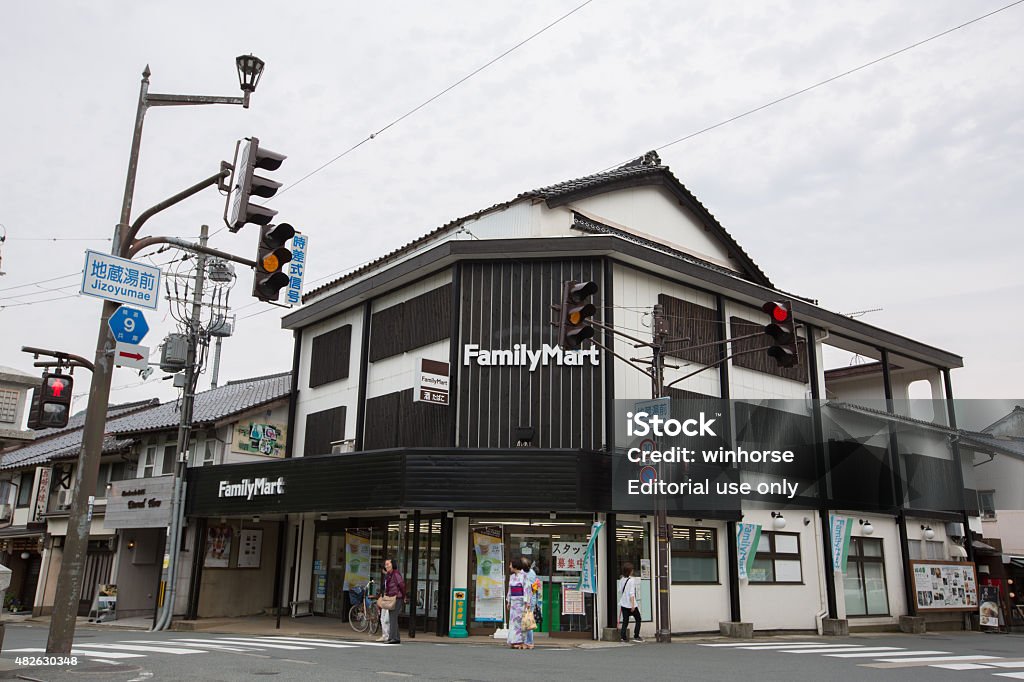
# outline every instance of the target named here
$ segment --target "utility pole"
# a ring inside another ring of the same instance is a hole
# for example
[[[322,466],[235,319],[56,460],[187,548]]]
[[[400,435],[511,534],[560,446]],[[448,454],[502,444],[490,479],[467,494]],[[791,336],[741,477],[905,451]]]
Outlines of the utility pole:
[[[79,602],[83,586],[85,561],[92,518],[92,510],[104,436],[114,361],[115,340],[107,322],[121,303],[105,299],[101,313],[89,399],[74,484],[74,491],[45,653],[69,655],[73,644]],[[225,169],[147,210],[131,223],[132,208],[145,114],[150,106],[230,104],[247,107],[264,67],[262,60],[250,55],[237,57],[236,61],[242,97],[165,94],[149,94],[149,65],[143,70],[120,217],[113,235],[111,252],[114,256],[129,259],[148,243],[155,243],[161,238],[135,239],[143,224],[153,215],[211,186],[219,185],[230,172]],[[174,239],[163,238],[168,244]]]
[[[656,633],[656,641],[660,643],[671,643],[669,566],[669,532],[667,520],[667,502],[662,495],[655,495],[655,506],[656,552],[658,567],[658,617]],[[664,386],[664,347],[668,334],[668,326],[663,307],[656,303],[653,307],[652,341],[651,345],[653,356],[650,370],[652,379],[652,398],[657,399],[664,397],[666,390]]]
[[[175,466],[170,520],[165,543],[166,548],[162,582],[164,589],[162,603],[153,630],[162,630],[169,626],[173,615],[178,558],[183,528],[183,504],[185,489],[184,477],[188,464],[188,454],[198,374],[197,364],[201,314],[207,255],[201,251],[197,258],[191,310],[188,318],[186,335],[188,340],[176,451],[178,455]],[[208,239],[208,226],[202,224],[199,245],[206,246]]]

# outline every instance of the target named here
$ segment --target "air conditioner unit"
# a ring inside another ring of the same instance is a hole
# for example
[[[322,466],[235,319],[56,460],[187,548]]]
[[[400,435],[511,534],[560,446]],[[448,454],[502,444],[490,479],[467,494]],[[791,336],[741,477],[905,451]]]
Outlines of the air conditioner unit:
[[[57,494],[57,509],[67,509],[71,506],[73,498],[73,493],[71,489],[60,489]]]
[[[964,527],[962,522],[946,522],[946,532],[948,536],[955,537],[964,537]]]
[[[334,454],[354,452],[355,442],[353,438],[344,440],[332,442],[331,454]]]
[[[0,504],[0,521],[5,521],[10,519],[12,515],[12,508],[10,504]]]

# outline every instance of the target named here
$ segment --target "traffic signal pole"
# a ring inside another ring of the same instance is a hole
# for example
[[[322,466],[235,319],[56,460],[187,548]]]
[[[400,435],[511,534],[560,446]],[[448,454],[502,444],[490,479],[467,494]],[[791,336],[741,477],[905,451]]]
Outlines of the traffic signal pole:
[[[46,648],[48,654],[71,655],[79,603],[83,586],[83,574],[104,435],[114,361],[115,340],[107,322],[121,304],[106,299],[102,306],[81,448],[76,469],[73,495]],[[149,95],[149,66],[143,70],[120,218],[113,235],[111,254],[124,258],[131,258],[135,235],[149,217],[208,186],[216,185],[219,179],[228,175],[226,170],[159,204],[141,215],[134,224],[130,223],[145,113],[150,106],[169,106],[223,104],[237,104],[247,108],[263,65],[259,59],[257,68],[240,56],[238,63],[244,97],[228,97],[161,94]],[[256,73],[243,70],[255,68]]]

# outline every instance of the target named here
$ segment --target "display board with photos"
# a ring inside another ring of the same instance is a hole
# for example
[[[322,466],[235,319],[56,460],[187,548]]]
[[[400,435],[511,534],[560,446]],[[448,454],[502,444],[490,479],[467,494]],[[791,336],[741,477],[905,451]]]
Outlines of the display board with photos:
[[[917,608],[920,611],[974,611],[979,608],[978,587],[975,564],[967,562],[911,560],[911,564]]]

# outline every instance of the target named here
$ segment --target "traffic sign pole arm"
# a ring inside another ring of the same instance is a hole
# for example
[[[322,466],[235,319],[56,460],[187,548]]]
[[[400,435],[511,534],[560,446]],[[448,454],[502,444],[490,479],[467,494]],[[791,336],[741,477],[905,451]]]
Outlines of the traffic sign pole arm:
[[[256,268],[256,262],[242,257],[175,237],[156,236],[137,239],[129,250],[129,258],[145,247],[160,243],[170,244],[188,250],[239,263],[251,268]]]
[[[56,363],[34,363],[34,365],[39,367],[54,366],[60,367],[62,364],[68,366],[80,366],[94,372],[94,366],[92,362],[80,356],[60,351],[51,350],[34,347],[22,346],[21,351],[33,354],[37,357],[41,355],[57,358]]]
[[[217,186],[221,180],[231,174],[229,169],[222,169],[217,173],[157,204],[142,213],[121,236],[121,247],[118,256],[130,258],[139,250],[135,246],[135,237],[145,222],[154,215],[196,194],[206,188],[212,186]]]

